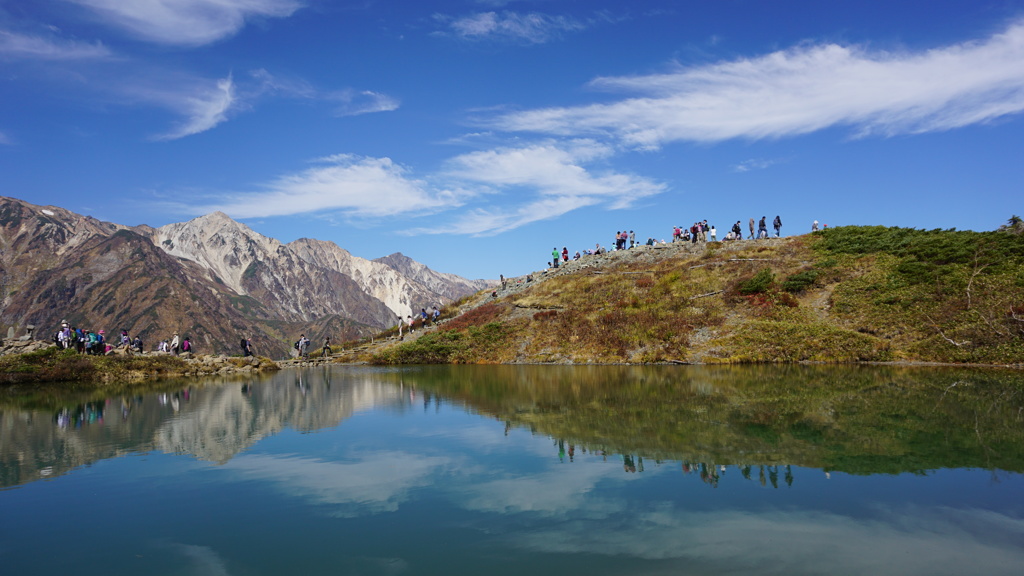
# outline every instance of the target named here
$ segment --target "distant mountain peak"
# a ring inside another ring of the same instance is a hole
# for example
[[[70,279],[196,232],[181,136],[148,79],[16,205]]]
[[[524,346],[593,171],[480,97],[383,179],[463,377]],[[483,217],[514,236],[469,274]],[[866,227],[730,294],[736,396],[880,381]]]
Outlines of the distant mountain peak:
[[[442,305],[484,287],[454,275],[437,273],[398,252],[376,262],[355,256],[332,241],[302,238],[286,244],[259,233],[219,211],[155,228],[143,225],[131,227],[99,221],[55,207],[36,206],[20,200],[0,197],[0,270],[14,281],[0,285],[0,323],[52,326],[70,312],[76,322],[120,327],[161,337],[187,325],[194,335],[204,334],[203,346],[227,352],[239,332],[256,330],[263,350],[288,352],[287,344],[298,332],[331,334],[332,338],[354,337],[392,326],[397,318],[430,305]]]

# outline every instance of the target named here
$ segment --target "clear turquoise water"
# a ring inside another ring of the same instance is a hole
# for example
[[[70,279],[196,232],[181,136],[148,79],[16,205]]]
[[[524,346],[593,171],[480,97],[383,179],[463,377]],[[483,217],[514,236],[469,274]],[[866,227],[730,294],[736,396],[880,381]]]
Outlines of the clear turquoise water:
[[[737,457],[731,446],[712,446],[715,437],[743,443],[726,417],[738,408],[710,414],[707,437],[694,437],[682,423],[661,422],[629,427],[618,438],[607,423],[597,422],[574,438],[544,432],[575,424],[570,419],[606,411],[597,398],[581,398],[572,381],[607,378],[615,389],[643,387],[650,376],[686,374],[685,385],[706,395],[691,375],[720,388],[739,372],[688,372],[686,366],[639,372],[607,369],[448,367],[395,369],[350,368],[286,372],[248,382],[208,383],[112,398],[49,398],[9,403],[0,413],[0,571],[4,574],[390,575],[407,574],[1024,574],[1024,478],[1018,470],[927,460],[928,467],[893,473],[865,473],[862,457],[855,473],[813,463],[828,460],[837,440],[831,435],[813,444],[783,430],[766,446]],[[915,433],[887,424],[879,434],[846,430],[845,459],[860,446]],[[1011,417],[977,428],[978,446],[963,448],[984,457],[984,434],[1020,434],[1022,422]],[[494,383],[513,378],[521,390],[525,377],[530,391],[510,398],[493,392]],[[869,449],[882,470],[914,456]],[[637,438],[638,428],[656,436],[676,429],[683,439]],[[1017,461],[1005,439],[998,444],[1002,463]],[[951,403],[943,381],[934,386],[937,400]],[[834,415],[829,434],[851,425]],[[616,397],[616,420],[623,419],[625,399]],[[487,382],[487,392],[471,392],[474,381]],[[1014,391],[1004,412],[1011,414],[1019,398]],[[954,405],[951,414],[981,409]]]

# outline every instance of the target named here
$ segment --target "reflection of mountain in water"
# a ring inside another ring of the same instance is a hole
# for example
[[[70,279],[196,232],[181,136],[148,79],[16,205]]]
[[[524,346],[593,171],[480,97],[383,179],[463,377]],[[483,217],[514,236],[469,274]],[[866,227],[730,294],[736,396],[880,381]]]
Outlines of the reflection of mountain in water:
[[[219,387],[210,390],[201,410],[195,410],[164,422],[155,433],[155,447],[161,451],[192,455],[200,459],[223,463],[264,437],[275,434],[287,427],[306,432],[335,426],[356,412],[386,406],[401,406],[406,402],[400,388],[380,378],[383,374],[365,374],[357,380],[346,378],[340,383],[332,383],[329,369],[288,371],[270,384],[243,389],[236,387]]]
[[[411,386],[421,401],[454,400],[506,422],[507,428],[521,426],[555,438],[559,457],[571,461],[576,450],[621,458],[625,472],[642,471],[645,463],[670,460],[712,485],[729,469],[774,485],[787,479],[790,465],[863,474],[915,472],[955,466],[1024,471],[1024,378],[1020,373],[954,369],[931,370],[882,367],[789,366],[671,367],[440,366],[392,370],[350,368],[287,371],[246,384],[208,385],[128,397],[48,402],[46,409],[0,409],[0,484],[10,486],[59,475],[94,461],[154,449],[224,463],[265,437],[287,428],[309,431],[332,427],[360,410],[409,407]]]
[[[190,455],[222,464],[261,439],[289,427],[304,432],[335,426],[358,411],[388,407],[402,408],[409,400],[402,392],[398,373],[372,370],[335,372],[293,369],[245,384],[200,384],[177,390],[87,401],[61,400],[51,409],[0,409],[0,486],[12,486],[59,475],[96,461],[151,450]]]

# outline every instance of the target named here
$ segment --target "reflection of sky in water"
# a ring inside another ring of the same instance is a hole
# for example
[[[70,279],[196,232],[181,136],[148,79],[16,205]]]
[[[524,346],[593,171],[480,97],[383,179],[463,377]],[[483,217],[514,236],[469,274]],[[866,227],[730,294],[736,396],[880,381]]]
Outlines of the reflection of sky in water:
[[[570,462],[568,447],[522,429],[505,430],[504,423],[418,398],[403,409],[375,409],[369,401],[331,428],[299,432],[287,426],[220,465],[155,450],[96,462],[59,477],[0,492],[0,561],[5,573],[148,574],[572,574],[665,574],[754,572],[772,574],[1019,574],[1024,561],[1024,480],[1021,475],[975,470],[940,470],[925,476],[858,476],[792,467],[792,487],[782,481],[782,466],[776,488],[759,483],[757,466],[747,480],[736,466],[716,467],[717,487],[701,480],[697,464],[688,475],[679,461],[662,462],[575,450]]]

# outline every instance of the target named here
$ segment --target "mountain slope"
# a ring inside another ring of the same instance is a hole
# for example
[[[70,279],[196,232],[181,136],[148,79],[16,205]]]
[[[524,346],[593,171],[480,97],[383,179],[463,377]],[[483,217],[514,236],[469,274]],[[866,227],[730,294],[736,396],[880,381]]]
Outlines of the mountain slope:
[[[404,277],[414,280],[432,293],[444,299],[455,300],[465,295],[470,294],[494,285],[497,282],[485,280],[469,280],[452,274],[437,272],[399,252],[385,257],[375,259],[374,262],[384,264],[395,270]]]
[[[149,347],[175,333],[190,335],[200,351],[235,352],[241,335],[251,338],[259,353],[279,357],[289,354],[291,341],[304,331],[316,341],[329,335],[335,342],[370,334],[396,323],[397,310],[407,315],[418,302],[445,303],[447,299],[385,265],[356,257],[331,243],[305,239],[288,245],[262,235],[218,212],[186,222],[155,228],[144,226],[129,227],[103,222],[55,207],[43,207],[0,196],[0,329],[37,324],[41,338],[56,330],[62,318],[87,328],[103,328],[112,334],[123,329],[142,336]],[[461,293],[443,287],[446,293]]]
[[[902,361],[1024,365],[1024,236],[1003,232],[927,231],[878,227],[842,227],[803,236],[780,239],[644,247],[584,258],[551,271],[534,273],[532,281],[513,279],[493,297],[482,295],[466,305],[465,312],[433,332],[376,353],[372,361],[383,363],[463,362],[556,363],[637,363],[658,362],[709,363]]]

